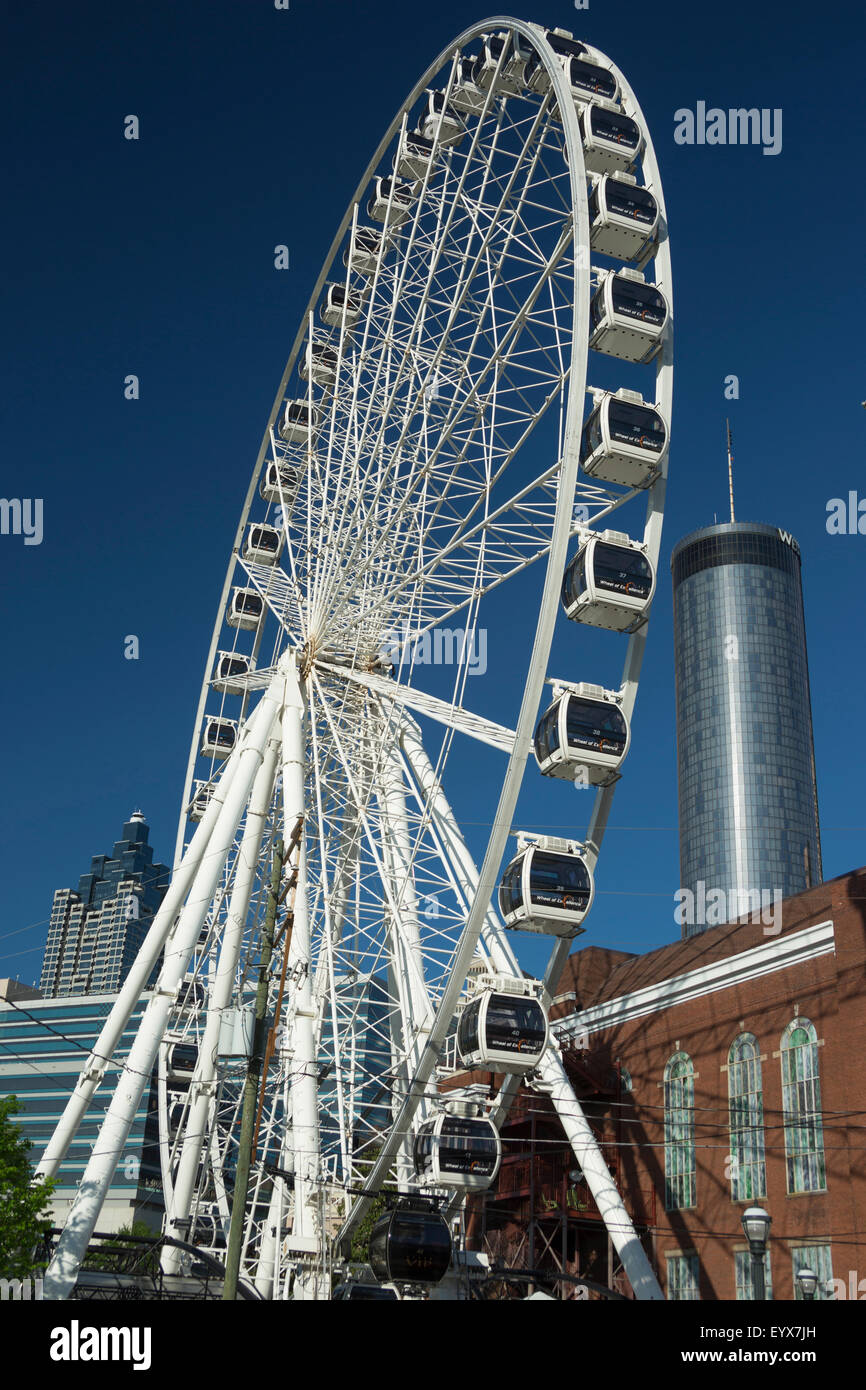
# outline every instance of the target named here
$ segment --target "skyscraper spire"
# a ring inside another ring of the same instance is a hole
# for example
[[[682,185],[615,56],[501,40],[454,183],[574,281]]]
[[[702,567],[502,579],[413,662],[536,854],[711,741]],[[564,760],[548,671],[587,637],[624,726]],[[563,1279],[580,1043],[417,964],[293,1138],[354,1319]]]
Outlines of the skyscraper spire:
[[[733,460],[732,447],[732,437],[729,420],[726,419],[727,433],[727,452],[730,502],[730,517],[731,523],[735,523],[732,471]]]

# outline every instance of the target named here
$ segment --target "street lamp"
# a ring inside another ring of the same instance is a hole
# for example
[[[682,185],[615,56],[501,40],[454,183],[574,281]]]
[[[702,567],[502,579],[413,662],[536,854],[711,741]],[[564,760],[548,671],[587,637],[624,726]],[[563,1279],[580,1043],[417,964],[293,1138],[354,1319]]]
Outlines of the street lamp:
[[[743,1212],[742,1219],[743,1230],[749,1243],[753,1272],[754,1297],[756,1301],[764,1301],[766,1297],[764,1273],[764,1257],[767,1247],[772,1217],[762,1209],[757,1207],[750,1207]]]
[[[818,1276],[811,1268],[803,1267],[797,1271],[796,1279],[804,1299],[810,1301],[815,1299],[818,1282]]]

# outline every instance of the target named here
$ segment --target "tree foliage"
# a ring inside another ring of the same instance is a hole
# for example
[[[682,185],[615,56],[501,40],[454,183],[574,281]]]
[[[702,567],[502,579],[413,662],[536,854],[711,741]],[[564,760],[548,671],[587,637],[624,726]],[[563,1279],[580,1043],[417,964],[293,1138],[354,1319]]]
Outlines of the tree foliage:
[[[366,1263],[368,1259],[368,1248],[370,1235],[377,1220],[387,1210],[389,1203],[386,1194],[393,1194],[396,1190],[393,1183],[385,1183],[381,1191],[372,1201],[365,1215],[354,1229],[351,1240],[350,1259],[354,1262]],[[381,1145],[367,1151],[365,1158],[359,1165],[363,1174],[362,1185],[373,1168],[381,1150]]]
[[[34,1272],[34,1249],[43,1239],[52,1223],[49,1202],[54,1183],[47,1178],[34,1181],[28,1154],[33,1145],[22,1134],[12,1117],[22,1109],[16,1096],[0,1098],[0,1278],[26,1278]]]
[[[86,1258],[87,1269],[155,1275],[159,1268],[159,1255],[154,1247],[160,1238],[146,1222],[139,1220],[120,1226],[113,1236],[89,1247]],[[155,1244],[150,1246],[127,1240],[124,1237],[147,1237]]]

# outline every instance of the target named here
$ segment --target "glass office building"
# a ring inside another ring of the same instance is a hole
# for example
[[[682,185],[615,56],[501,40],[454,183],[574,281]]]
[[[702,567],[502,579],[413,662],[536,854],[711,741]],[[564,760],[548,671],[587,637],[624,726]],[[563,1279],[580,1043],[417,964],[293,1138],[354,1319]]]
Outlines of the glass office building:
[[[19,1131],[32,1145],[30,1160],[34,1165],[40,1159],[74,1089],[83,1064],[94,1047],[117,995],[43,999],[23,997],[17,992],[0,1001],[0,1097],[17,1096],[20,1111],[12,1118]],[[144,1087],[121,1157],[111,1182],[99,1222],[99,1230],[112,1230],[135,1221],[144,1221],[153,1229],[160,1229],[163,1210],[162,1179],[160,1170],[156,1077]],[[74,1200],[113,1094],[123,1063],[131,1047],[150,995],[144,994],[134,1009],[100,1085],[58,1170],[52,1204],[54,1224],[62,1224]]]
[[[712,890],[722,890],[731,911],[702,922],[700,910],[682,923],[685,937],[754,907],[756,891],[767,901],[797,893],[822,880],[822,869],[799,545],[789,533],[765,524],[727,523],[699,529],[679,542],[672,555],[679,790],[681,885],[700,905]]]
[[[149,828],[143,814],[137,810],[123,826],[122,839],[114,844],[112,856],[98,855],[92,858],[90,871],[80,878],[77,890],[65,888],[55,892],[40,982],[41,993],[48,998],[119,991],[166,892],[170,872],[166,865],[153,862],[154,851],[148,842]],[[156,966],[149,983],[155,979]]]

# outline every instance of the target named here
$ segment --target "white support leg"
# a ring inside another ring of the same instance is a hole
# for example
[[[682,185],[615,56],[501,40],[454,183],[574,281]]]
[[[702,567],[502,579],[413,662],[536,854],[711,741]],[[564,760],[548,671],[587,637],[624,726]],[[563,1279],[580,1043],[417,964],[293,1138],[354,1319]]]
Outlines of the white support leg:
[[[661,1300],[664,1296],[611,1175],[597,1141],[569,1082],[561,1057],[554,1046],[549,1046],[538,1069],[580,1166],[612,1242],[621,1260],[637,1300]]]
[[[65,1156],[132,1014],[139,1001],[210,842],[219,815],[223,806],[226,791],[247,741],[253,732],[253,714],[238,745],[225,765],[204,815],[180,864],[174,874],[165,896],[90,1055],[85,1063],[72,1094],[36,1169],[36,1176],[55,1176]]]
[[[55,1253],[44,1279],[44,1297],[48,1300],[66,1299],[70,1294],[118,1164],[145,1087],[150,1078],[165,1027],[205,919],[267,745],[278,706],[273,687],[266,692],[250,723],[255,726],[229,781],[208,848],[175,929],[167,940],[163,964],[152,996],[121,1074]]]
[[[294,1219],[292,1236],[300,1245],[317,1235],[319,1160],[316,1057],[314,1033],[315,1010],[312,995],[312,957],[306,867],[306,835],[303,828],[298,845],[297,876],[294,903],[294,915],[287,973],[293,992],[294,1006],[291,1071],[292,1140],[294,1152]],[[284,818],[286,826],[293,826],[305,813],[305,771],[304,702],[294,669],[287,674],[282,726]],[[315,1279],[299,1277],[296,1296],[305,1299],[315,1297]]]
[[[166,1213],[166,1233],[175,1236],[177,1223],[189,1217],[197,1174],[207,1134],[216,1078],[220,1027],[225,1012],[231,1005],[235,989],[237,966],[244,935],[252,890],[259,864],[263,835],[272,796],[279,749],[278,738],[271,737],[254,783],[235,869],[234,881],[202,1040],[189,1091],[190,1102],[171,1204]],[[172,1246],[163,1251],[163,1267],[167,1273],[175,1273],[179,1267],[181,1252]]]
[[[659,1299],[663,1295],[596,1140],[570,1084],[555,1046],[550,1045],[539,1069],[594,1198],[638,1299]],[[470,901],[477,888],[478,873],[444,793],[436,784],[434,771],[425,751],[416,724],[407,721],[402,732],[407,759],[428,801],[435,824],[450,852],[455,871],[461,876]],[[519,968],[491,906],[485,925],[484,938],[497,972],[519,974]],[[506,1078],[492,1117],[499,1128],[519,1087],[519,1077]]]

